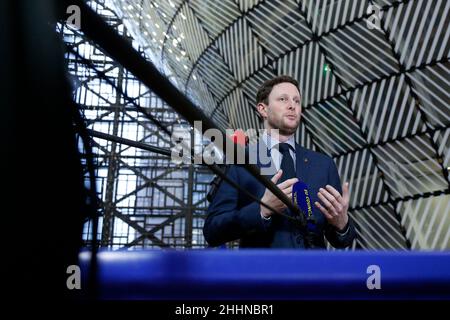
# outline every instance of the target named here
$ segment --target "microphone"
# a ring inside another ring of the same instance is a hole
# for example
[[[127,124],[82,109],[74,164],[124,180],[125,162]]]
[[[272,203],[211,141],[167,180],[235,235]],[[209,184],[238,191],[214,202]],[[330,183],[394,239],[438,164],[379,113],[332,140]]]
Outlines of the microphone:
[[[304,214],[307,221],[307,231],[316,231],[317,227],[316,228],[315,218],[313,214],[312,202],[309,190],[307,185],[301,181],[297,181],[293,186],[293,200],[296,205],[300,207]]]
[[[319,234],[317,229],[316,220],[313,213],[312,203],[309,190],[307,184],[301,181],[297,181],[293,186],[293,198],[294,204],[300,207],[305,216],[307,223],[305,232],[303,232],[305,244],[305,248],[311,249],[320,248],[320,239]]]

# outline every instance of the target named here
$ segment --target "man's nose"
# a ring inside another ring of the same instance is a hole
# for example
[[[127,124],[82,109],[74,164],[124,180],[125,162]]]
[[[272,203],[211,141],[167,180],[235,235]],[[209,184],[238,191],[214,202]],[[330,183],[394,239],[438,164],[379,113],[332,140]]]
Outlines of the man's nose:
[[[288,105],[288,109],[295,109],[295,102],[293,100],[289,100]]]

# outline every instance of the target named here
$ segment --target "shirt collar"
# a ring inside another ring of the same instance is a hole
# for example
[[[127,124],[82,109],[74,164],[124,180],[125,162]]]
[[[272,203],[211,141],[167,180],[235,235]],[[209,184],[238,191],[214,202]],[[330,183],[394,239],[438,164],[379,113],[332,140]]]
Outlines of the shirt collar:
[[[278,139],[274,138],[271,136],[267,134],[267,130],[264,130],[264,132],[262,136],[263,140],[266,144],[267,146],[270,150],[275,146],[280,143]],[[295,149],[295,143],[294,134],[289,137],[289,139],[284,143],[288,143],[291,146],[294,151]]]

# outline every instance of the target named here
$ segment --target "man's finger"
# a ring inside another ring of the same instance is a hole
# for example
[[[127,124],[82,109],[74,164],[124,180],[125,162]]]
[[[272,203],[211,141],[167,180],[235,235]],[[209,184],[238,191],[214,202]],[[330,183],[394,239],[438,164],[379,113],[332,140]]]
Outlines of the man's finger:
[[[289,187],[281,190],[286,194],[291,193],[292,193],[292,191],[293,187],[291,186]]]
[[[281,169],[272,177],[271,181],[275,184],[277,183],[283,172]]]
[[[325,187],[327,191],[331,193],[339,202],[342,202],[343,200],[343,198],[339,192],[339,191],[336,190],[333,186],[329,185],[328,185]]]
[[[323,207],[319,202],[315,202],[316,207],[322,212],[327,219],[331,219],[334,217],[330,215],[326,209],[326,208]]]
[[[343,197],[344,201],[349,202],[350,195],[349,188],[349,182],[345,182],[343,186]]]
[[[318,195],[319,198],[322,202],[326,208],[329,212],[329,213],[333,215],[337,215],[337,212],[336,214],[335,209],[331,202],[324,196],[322,192],[319,192]]]
[[[298,182],[298,178],[293,178],[289,179],[279,184],[278,186],[280,189],[284,189],[291,186],[297,182]]]
[[[319,191],[331,204],[335,209],[337,209],[341,206],[343,205],[337,200],[339,199],[336,199],[334,195],[333,195],[325,189],[324,188],[320,188]]]

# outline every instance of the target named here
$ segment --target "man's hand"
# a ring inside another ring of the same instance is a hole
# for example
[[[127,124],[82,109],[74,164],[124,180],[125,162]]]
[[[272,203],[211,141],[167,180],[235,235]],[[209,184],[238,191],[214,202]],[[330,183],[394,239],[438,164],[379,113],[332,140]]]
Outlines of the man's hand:
[[[343,192],[342,196],[336,189],[329,185],[326,186],[326,188],[320,188],[318,195],[319,199],[322,201],[323,205],[322,206],[319,202],[315,202],[316,207],[322,212],[330,224],[336,227],[340,232],[344,229],[347,224],[348,220],[349,195],[349,184],[350,183],[346,182],[343,187]]]
[[[261,200],[263,202],[269,205],[276,210],[280,211],[286,208],[286,205],[268,189],[266,188],[265,192]],[[297,178],[293,178],[285,181],[277,185],[280,190],[289,198],[292,198],[292,188],[293,184],[299,180]],[[270,217],[273,213],[271,210],[261,205],[261,215],[266,218]],[[277,183],[283,172],[280,170],[272,177],[271,181],[275,184]]]

